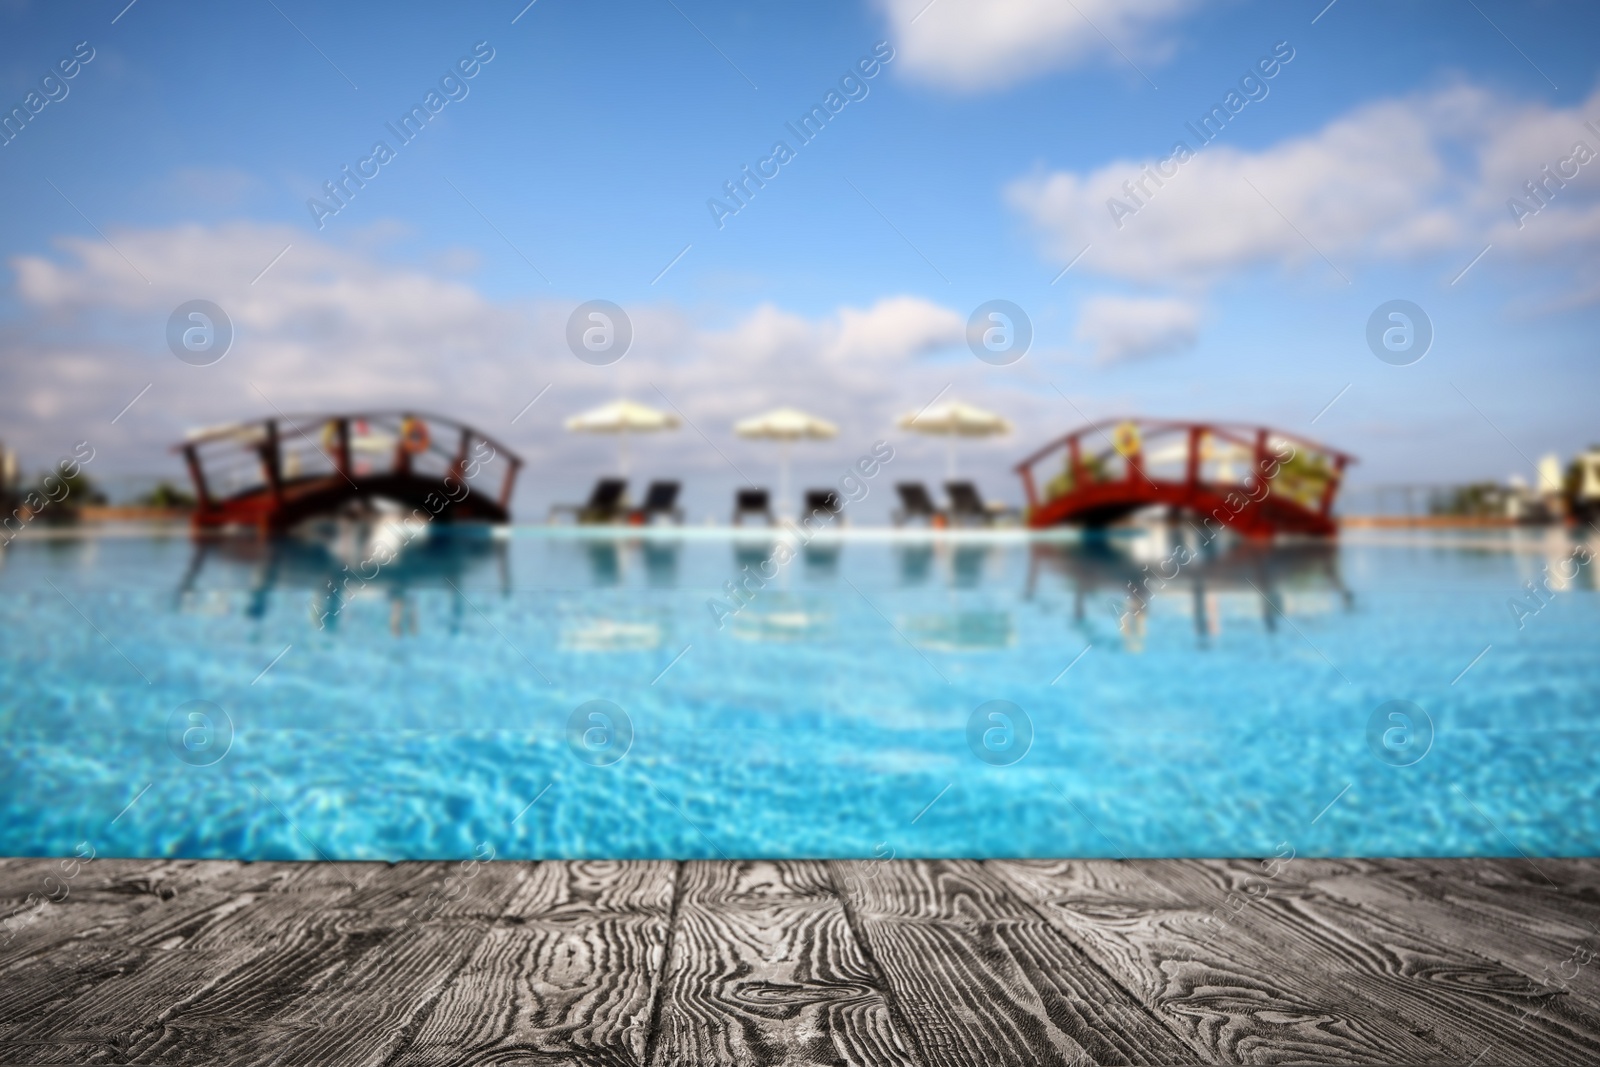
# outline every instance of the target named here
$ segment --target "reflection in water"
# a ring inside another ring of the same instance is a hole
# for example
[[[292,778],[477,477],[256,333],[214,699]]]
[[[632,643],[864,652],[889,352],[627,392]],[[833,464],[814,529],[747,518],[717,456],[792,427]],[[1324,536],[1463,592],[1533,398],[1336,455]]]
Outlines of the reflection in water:
[[[660,588],[670,588],[675,586],[677,582],[681,545],[677,542],[665,542],[652,539],[642,541],[641,550],[648,580],[651,585]]]
[[[733,544],[734,568],[741,573],[745,567],[749,567],[751,571],[760,574],[762,565],[773,555],[776,543],[754,543],[740,541]]]
[[[922,542],[896,546],[894,550],[901,586],[914,586],[926,584],[933,575],[936,562],[943,558],[948,566],[950,586],[960,589],[972,589],[982,586],[991,569],[988,562],[1006,550],[995,545],[963,543],[954,545]]]
[[[243,615],[259,622],[268,616],[276,590],[283,586],[293,596],[309,591],[309,619],[316,628],[336,632],[340,617],[354,599],[379,593],[389,601],[389,628],[395,636],[418,633],[418,614],[411,595],[416,589],[451,589],[450,633],[458,632],[464,606],[460,585],[491,560],[497,564],[501,596],[510,595],[509,561],[505,543],[471,532],[433,533],[398,550],[386,565],[376,562],[397,549],[392,529],[366,524],[340,526],[331,538],[207,538],[195,540],[188,565],[174,594],[174,606],[182,613],[213,613],[227,610],[227,596],[203,587],[210,560],[216,559],[223,572],[247,570],[249,583]]]
[[[655,588],[673,588],[677,586],[682,546],[679,541],[632,537],[602,538],[584,537],[581,541],[560,543],[560,550],[580,552],[586,560],[590,586],[594,588],[614,588],[628,585],[627,575],[642,565],[646,583]]]
[[[1581,588],[1591,590],[1600,589],[1600,568],[1595,559],[1595,545],[1561,532],[1552,531],[1543,537],[1541,546],[1542,566],[1525,570],[1528,580],[1534,582],[1536,594],[1523,593],[1525,599],[1531,595],[1534,602],[1539,601],[1544,589],[1554,594]],[[1587,532],[1586,527],[1580,526],[1575,530]]]
[[[814,640],[834,631],[834,614],[810,600],[785,591],[775,590],[763,594],[747,608],[728,621],[729,632],[735,639],[752,642],[778,642],[782,643]]]
[[[952,581],[956,588],[975,588],[981,584],[984,572],[985,564],[992,550],[991,546],[962,544],[955,548],[952,561]]]
[[[899,618],[898,625],[914,643],[922,647],[945,651],[964,651],[1007,648],[1016,642],[1012,614],[1005,611],[962,611],[953,613],[906,615]]]
[[[916,544],[897,548],[896,552],[898,559],[901,584],[905,586],[912,586],[924,584],[930,576],[934,558],[934,550],[932,544]]]
[[[663,629],[659,622],[599,617],[573,620],[562,625],[559,642],[561,648],[571,651],[594,652],[638,651],[657,648],[662,642]]]
[[[1192,615],[1198,647],[1205,648],[1221,635],[1224,602],[1244,597],[1255,603],[1267,631],[1275,631],[1282,618],[1354,607],[1354,598],[1338,573],[1338,545],[1323,542],[1265,545],[1241,541],[1199,548],[1175,531],[1161,531],[1148,540],[1124,542],[1106,538],[1089,539],[1078,545],[1032,544],[1024,597],[1033,599],[1042,573],[1059,574],[1072,592],[1074,623],[1086,630],[1090,611],[1113,616],[1126,649],[1141,651],[1146,635],[1148,614],[1153,603],[1175,600]]]
[[[834,544],[825,546],[813,544],[805,547],[803,554],[807,578],[827,578],[837,574],[840,554],[840,545]]]
[[[596,587],[617,586],[621,580],[620,546],[618,542],[609,540],[587,540],[584,545],[589,561],[592,583]]]
[[[1145,647],[1152,609],[1187,615],[1202,649],[1220,639],[1226,620],[1247,613],[1270,631],[1285,628],[1285,618],[1350,609],[1354,600],[1340,576],[1336,544],[1260,545],[1237,541],[1191,548],[1175,530],[1126,539],[1101,538],[1075,543],[1031,543],[1019,549],[994,544],[934,541],[895,545],[890,551],[901,587],[923,586],[942,578],[952,600],[948,611],[902,610],[898,621],[913,643],[946,650],[1006,648],[1018,642],[1013,614],[969,601],[972,594],[1002,581],[1010,553],[1021,551],[1028,559],[1023,598],[1034,601],[1041,582],[1058,576],[1069,595],[1072,623],[1092,641],[1113,619],[1118,640],[1131,651]],[[249,576],[242,614],[258,622],[266,620],[281,587],[297,598],[309,594],[311,623],[333,631],[353,599],[385,598],[389,630],[397,636],[418,634],[422,624],[413,593],[422,588],[451,590],[449,626],[455,633],[472,604],[461,591],[471,573],[492,562],[498,566],[501,593],[510,594],[508,544],[500,540],[445,530],[406,546],[386,565],[375,564],[374,548],[395,535],[381,524],[347,524],[327,538],[197,540],[176,595],[177,607],[186,613],[238,611],[237,587],[206,589],[205,573],[210,559]],[[552,550],[569,561],[559,571],[585,573],[592,589],[715,589],[761,574],[777,543],[763,539],[734,541],[726,548],[733,560],[685,578],[683,542],[635,536],[552,543]],[[835,601],[797,598],[781,577],[757,583],[729,625],[740,640],[806,641],[831,631]],[[670,642],[662,616],[598,609],[598,601],[562,624],[558,639],[563,648],[583,652],[651,650]],[[807,582],[830,583],[847,572],[846,554],[872,569],[872,547],[814,543],[802,548],[799,562]],[[1560,586],[1593,583],[1594,567]]]

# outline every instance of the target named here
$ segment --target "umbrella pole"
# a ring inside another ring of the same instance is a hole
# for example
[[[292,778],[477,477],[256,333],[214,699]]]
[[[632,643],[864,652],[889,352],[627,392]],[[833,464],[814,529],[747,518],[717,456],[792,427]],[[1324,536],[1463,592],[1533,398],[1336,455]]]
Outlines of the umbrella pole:
[[[790,442],[785,439],[780,442],[780,473],[779,496],[776,509],[780,518],[786,517],[790,514],[787,510],[789,497],[789,458]]]
[[[628,474],[629,459],[628,444],[628,433],[626,429],[622,429],[619,433],[619,474],[625,478]]]
[[[955,439],[953,434],[946,436],[946,449],[947,453],[946,474],[947,481],[954,480],[956,474],[955,455]]]

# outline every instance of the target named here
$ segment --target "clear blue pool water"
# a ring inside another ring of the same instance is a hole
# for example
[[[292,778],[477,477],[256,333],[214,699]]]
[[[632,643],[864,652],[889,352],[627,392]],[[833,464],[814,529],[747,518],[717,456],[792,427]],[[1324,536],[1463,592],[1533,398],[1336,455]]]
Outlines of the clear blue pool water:
[[[89,841],[100,855],[295,858],[513,857],[1217,856],[1221,855],[1593,855],[1600,840],[1600,641],[1594,562],[1520,624],[1507,602],[1573,551],[1567,535],[1368,535],[1333,549],[1228,550],[1187,566],[1137,614],[1127,614],[1126,582],[1166,550],[1147,538],[1092,546],[1021,542],[852,540],[800,556],[721,626],[706,602],[771,546],[692,530],[679,537],[613,540],[517,529],[507,541],[441,541],[409,551],[332,615],[327,584],[360,547],[223,545],[200,551],[183,534],[18,541],[1,557],[0,854],[64,854]],[[625,755],[622,721],[571,717],[591,700],[622,708],[633,735]],[[1410,701],[1431,721],[1396,732],[1381,705]]]

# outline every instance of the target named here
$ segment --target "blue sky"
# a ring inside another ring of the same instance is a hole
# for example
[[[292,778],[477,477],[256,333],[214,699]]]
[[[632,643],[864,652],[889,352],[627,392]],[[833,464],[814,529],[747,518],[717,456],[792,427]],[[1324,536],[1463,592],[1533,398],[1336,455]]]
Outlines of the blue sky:
[[[797,480],[822,480],[883,436],[902,447],[896,476],[940,476],[942,446],[895,432],[892,421],[942,392],[1011,416],[1012,436],[963,448],[962,466],[999,497],[1018,496],[1011,462],[1089,417],[1127,412],[1265,422],[1325,439],[1360,455],[1357,483],[1531,477],[1526,458],[1600,441],[1594,354],[1600,286],[1600,160],[1587,164],[1519,229],[1506,201],[1581,141],[1600,151],[1595,9],[1579,2],[1193,3],[1182,0],[886,0],[814,5],[728,5],[698,0],[330,6],[280,0],[218,5],[147,0],[61,5],[0,2],[0,104],[9,112],[84,40],[95,55],[0,153],[0,434],[35,469],[87,437],[102,475],[181,473],[165,450],[189,427],[285,410],[416,404],[481,423],[533,461],[519,502],[525,515],[576,492],[614,461],[611,443],[564,434],[560,419],[615,395],[677,404],[718,448],[687,428],[642,450],[634,475],[677,474],[689,482],[692,513],[720,512],[736,478],[716,449],[768,482],[775,450],[732,438],[733,419],[791,402],[839,423],[838,439],[797,450]],[[1119,230],[1104,202],[1181,136],[1282,41],[1294,57]],[[167,315],[197,297],[218,302],[240,326],[235,349],[211,368],[181,364],[164,346]],[[961,339],[968,313],[995,297],[1021,305],[1037,331],[1028,357],[1006,368],[978,363]],[[587,366],[565,348],[566,316],[591,298],[618,302],[634,321],[635,347],[613,367]],[[1409,368],[1380,363],[1363,340],[1371,310],[1397,296],[1421,304],[1436,326],[1432,351]],[[894,56],[808,145],[785,130],[882,41]],[[494,55],[407,145],[386,130],[481,41]],[[396,156],[319,229],[306,201],[382,138]],[[706,203],[781,138],[796,155],[719,230]],[[550,391],[514,426],[509,419],[548,383]]]

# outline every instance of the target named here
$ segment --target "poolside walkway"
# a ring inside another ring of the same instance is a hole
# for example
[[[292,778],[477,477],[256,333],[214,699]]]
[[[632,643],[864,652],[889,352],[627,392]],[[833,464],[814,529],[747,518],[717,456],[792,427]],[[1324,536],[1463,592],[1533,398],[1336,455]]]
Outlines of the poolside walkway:
[[[1311,1062],[1548,1064],[1600,1062],[1600,860],[1115,861],[286,863],[91,860],[64,881],[58,860],[0,860],[0,899],[11,916],[31,894],[59,896],[0,931],[0,1063],[345,1064],[964,1064]]]

